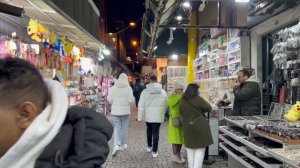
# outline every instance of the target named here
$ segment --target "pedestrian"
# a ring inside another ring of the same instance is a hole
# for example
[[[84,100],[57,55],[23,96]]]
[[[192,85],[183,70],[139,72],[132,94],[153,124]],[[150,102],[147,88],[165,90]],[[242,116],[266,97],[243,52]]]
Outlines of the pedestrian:
[[[129,118],[130,112],[131,110],[135,110],[136,107],[132,89],[129,84],[128,77],[125,73],[121,73],[119,77],[115,82],[114,86],[111,88],[107,97],[108,102],[112,105],[111,107],[111,111],[112,119],[114,127],[114,148],[112,154],[112,156],[116,156],[118,152],[126,149],[127,147],[127,142],[126,144],[129,122]]]
[[[59,167],[86,167],[93,168],[100,167],[105,162],[109,152],[109,147],[108,142],[112,135],[113,130],[112,126],[105,116],[88,109],[82,107],[74,106],[68,109],[68,100],[66,91],[61,84],[53,80],[44,80],[37,69],[32,65],[24,60],[14,58],[0,59],[0,159],[0,168],[24,168]]]
[[[189,168],[201,168],[203,163],[205,152],[205,148],[213,143],[213,141],[210,128],[209,123],[205,115],[206,112],[211,112],[212,108],[210,104],[201,97],[200,97],[198,92],[199,86],[195,84],[189,84],[184,94],[180,103],[180,111],[182,115],[183,119],[182,125],[185,145],[187,149],[188,161]]]
[[[172,153],[173,151],[172,160],[173,162],[181,164],[185,163],[185,158],[184,160],[181,156],[181,150],[182,146],[184,143],[183,134],[181,126],[181,118],[182,118],[179,107],[179,104],[181,100],[184,88],[183,84],[177,83],[175,85],[174,92],[168,98],[168,104],[170,113],[169,117],[168,132],[168,139],[170,144],[172,144]],[[179,124],[180,125],[175,125],[174,121],[177,120],[177,124]]]
[[[251,74],[250,70],[242,69],[238,74],[238,81],[239,85],[235,86],[233,90],[234,96],[233,115],[244,116],[260,115],[261,113],[261,99],[262,101],[261,95],[262,97],[261,92],[259,84],[259,82],[255,76]]]
[[[157,82],[157,78],[155,75],[151,75],[153,76],[150,76],[150,82],[147,86],[146,84],[146,88],[141,94],[141,95],[138,107],[138,120],[140,123],[143,119],[146,123],[147,127],[147,141],[148,145],[147,152],[151,152],[152,150],[152,155],[154,158],[158,157],[158,152],[159,134],[160,126],[164,121],[164,115],[167,109],[167,93],[162,89],[162,85],[158,83]]]
[[[134,85],[133,86],[133,92],[135,99],[136,105],[138,105],[140,98],[140,96],[143,90],[146,88],[144,84],[140,78],[137,78],[135,81]]]

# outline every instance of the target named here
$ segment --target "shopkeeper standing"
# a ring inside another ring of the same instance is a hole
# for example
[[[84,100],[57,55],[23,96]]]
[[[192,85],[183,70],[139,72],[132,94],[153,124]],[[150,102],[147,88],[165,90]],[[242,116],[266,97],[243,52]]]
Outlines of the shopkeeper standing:
[[[250,70],[245,69],[238,72],[238,81],[239,85],[235,86],[233,90],[233,91],[235,98],[233,108],[233,115],[249,116],[256,115],[260,115],[261,113],[261,92],[259,84],[259,82],[254,75],[251,74]]]

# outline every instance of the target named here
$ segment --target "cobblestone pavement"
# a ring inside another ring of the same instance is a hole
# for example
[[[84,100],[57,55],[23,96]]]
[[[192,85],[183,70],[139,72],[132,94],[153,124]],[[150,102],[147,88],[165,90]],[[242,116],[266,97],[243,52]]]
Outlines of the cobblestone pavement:
[[[160,131],[159,152],[158,150],[159,157],[154,159],[151,154],[146,152],[146,128],[145,123],[139,123],[135,121],[136,115],[132,114],[131,116],[128,135],[128,147],[125,151],[119,152],[116,157],[109,156],[106,163],[103,167],[106,168],[187,168],[187,164],[183,165],[176,164],[171,162],[171,148],[167,140],[167,123],[162,124]],[[210,166],[203,166],[203,168],[227,168],[227,162],[222,159],[217,159],[217,161],[214,165]],[[183,157],[186,158],[186,149],[182,149]],[[113,147],[113,139],[110,142],[111,150]]]

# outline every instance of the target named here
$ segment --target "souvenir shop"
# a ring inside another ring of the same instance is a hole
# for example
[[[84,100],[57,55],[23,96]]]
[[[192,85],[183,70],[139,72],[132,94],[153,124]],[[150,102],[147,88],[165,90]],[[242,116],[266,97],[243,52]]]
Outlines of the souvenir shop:
[[[99,112],[105,112],[106,106],[104,100],[108,90],[112,82],[112,78],[107,75],[103,74],[102,68],[99,66],[98,62],[104,59],[106,47],[98,41],[91,38],[73,25],[65,18],[57,13],[54,18],[46,20],[44,16],[48,14],[40,11],[33,5],[31,9],[29,6],[33,4],[27,4],[27,7],[24,9],[27,15],[21,17],[17,17],[1,13],[0,25],[1,32],[0,37],[0,58],[15,57],[27,60],[39,69],[44,78],[57,80],[65,86],[69,96],[69,106],[79,105],[94,109]],[[70,32],[65,28],[57,26],[58,21],[72,25],[72,31],[79,31],[78,35],[82,35],[86,40],[84,43],[74,40],[74,36],[68,36]],[[28,3],[26,2],[17,1],[17,3]],[[52,10],[48,5],[48,10]],[[58,29],[63,31],[57,31]]]
[[[300,77],[299,69],[300,65],[299,61],[300,57],[300,22],[299,17],[300,5],[285,11],[258,25],[251,29],[248,33],[243,30],[229,29],[210,29],[210,39],[202,43],[198,47],[198,52],[194,64],[195,80],[200,86],[200,94],[207,100],[212,103],[222,100],[233,102],[234,98],[232,91],[236,83],[238,71],[244,69],[250,70],[252,75],[256,75],[261,82],[262,94],[262,114],[258,116],[229,116],[233,105],[223,102],[218,112],[210,114],[210,120],[211,130],[213,134],[214,144],[209,147],[209,155],[220,155],[220,151],[225,152],[228,157],[228,167],[233,168],[283,168],[295,168],[300,167],[300,89],[299,81]]]

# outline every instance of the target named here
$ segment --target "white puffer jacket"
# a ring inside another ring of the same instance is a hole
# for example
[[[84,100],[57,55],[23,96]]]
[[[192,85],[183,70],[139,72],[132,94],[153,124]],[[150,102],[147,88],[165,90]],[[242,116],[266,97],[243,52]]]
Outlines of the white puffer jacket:
[[[110,89],[107,99],[108,101],[112,106],[111,111],[111,115],[121,116],[130,114],[130,103],[131,103],[135,102],[135,98],[134,98],[132,89],[129,85],[128,79],[127,75],[122,73],[119,77],[119,79],[115,82],[114,86]]]
[[[162,89],[162,85],[158,83],[151,83],[146,86],[147,87],[141,94],[141,95],[138,107],[138,120],[141,121],[143,120],[150,123],[160,123],[164,122],[164,115],[167,109],[167,98],[168,100],[167,93]]]

